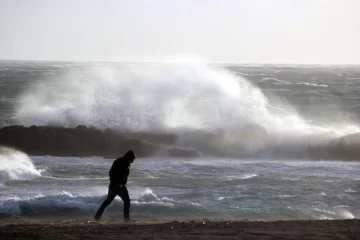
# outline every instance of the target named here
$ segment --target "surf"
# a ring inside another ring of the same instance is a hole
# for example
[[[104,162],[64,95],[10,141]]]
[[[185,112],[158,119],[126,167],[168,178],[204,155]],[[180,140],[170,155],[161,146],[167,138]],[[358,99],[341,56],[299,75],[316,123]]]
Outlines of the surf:
[[[109,128],[133,132],[172,132],[179,136],[178,146],[197,149],[206,154],[221,156],[242,156],[239,151],[248,156],[270,156],[283,155],[296,157],[302,151],[315,144],[326,144],[334,138],[358,132],[359,128],[356,124],[346,123],[334,123],[323,125],[314,125],[300,116],[289,104],[280,102],[270,102],[261,89],[246,79],[223,67],[204,63],[170,63],[115,64],[96,64],[75,66],[66,70],[63,74],[36,82],[20,95],[17,102],[15,118],[20,125],[51,125],[69,127],[84,125],[102,129]],[[280,113],[271,110],[280,106],[286,106],[285,110]]]
[[[21,151],[12,148],[0,146],[0,186],[4,186],[7,182],[12,181],[27,180],[31,180],[35,178],[40,177],[41,175],[40,171],[36,169],[34,165],[28,155]]]

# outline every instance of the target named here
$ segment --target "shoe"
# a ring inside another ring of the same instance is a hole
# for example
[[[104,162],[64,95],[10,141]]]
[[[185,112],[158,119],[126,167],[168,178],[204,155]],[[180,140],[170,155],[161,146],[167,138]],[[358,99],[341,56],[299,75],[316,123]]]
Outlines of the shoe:
[[[100,221],[100,217],[98,216],[94,216],[95,221]]]

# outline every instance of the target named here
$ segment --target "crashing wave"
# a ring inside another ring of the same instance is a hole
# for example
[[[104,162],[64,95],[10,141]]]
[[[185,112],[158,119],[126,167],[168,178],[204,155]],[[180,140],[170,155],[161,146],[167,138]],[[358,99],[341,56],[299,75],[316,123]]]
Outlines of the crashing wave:
[[[36,169],[28,155],[18,150],[12,148],[0,146],[0,185],[2,185],[9,181],[18,180],[31,180],[37,177],[41,177],[41,173]]]
[[[62,76],[35,83],[19,97],[15,116],[20,125],[53,125],[74,127],[81,124],[93,126],[99,129],[109,128],[135,132],[161,132],[174,133],[180,137],[168,155],[205,155],[235,157],[250,156],[298,157],[305,158],[312,154],[318,156],[318,144],[313,145],[313,139],[318,139],[330,132],[336,133],[339,137],[359,132],[358,126],[344,123],[341,128],[332,123],[332,128],[310,124],[291,110],[280,115],[271,112],[269,101],[260,89],[244,78],[224,68],[202,64],[148,64],[132,65],[97,65],[71,69]],[[177,151],[181,149],[193,149],[193,152]],[[324,143],[330,142],[329,138],[324,138]],[[321,153],[321,158],[326,156]]]
[[[63,190],[61,194],[53,195],[38,195],[34,197],[23,198],[15,197],[8,198],[0,203],[0,214],[4,214],[22,216],[43,216],[62,217],[71,216],[72,214],[77,215],[80,213],[86,214],[93,214],[97,209],[105,198],[105,196],[76,196]],[[188,201],[179,201],[165,197],[158,197],[151,189],[147,188],[143,192],[138,198],[132,201],[132,213],[138,216],[153,216],[155,215],[170,216],[172,213],[175,217],[180,212],[191,215],[194,211],[202,212],[206,211],[199,205]],[[110,215],[117,214],[122,215],[123,205],[120,199],[116,198],[109,208]]]

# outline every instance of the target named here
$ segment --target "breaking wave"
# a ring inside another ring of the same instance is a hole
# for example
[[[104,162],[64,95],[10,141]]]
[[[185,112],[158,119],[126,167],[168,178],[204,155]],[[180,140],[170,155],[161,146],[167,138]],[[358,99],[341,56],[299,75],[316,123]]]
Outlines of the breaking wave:
[[[208,128],[224,128],[224,119],[228,122],[228,127],[252,123],[263,124],[271,120],[271,116],[266,109],[267,100],[259,89],[246,80],[220,68],[212,68],[205,65],[190,65],[169,64],[165,65],[125,66],[121,67],[101,66],[88,68],[69,72],[60,79],[52,79],[34,84],[19,100],[19,104],[16,115],[19,123],[27,125],[43,125],[50,124],[72,126],[83,124],[99,127],[111,127],[128,128],[138,130],[168,129],[181,127],[201,129]]]
[[[256,124],[273,131],[279,131],[283,129],[321,131],[321,127],[311,126],[294,113],[280,116],[271,114],[268,109],[269,102],[260,89],[254,86],[247,80],[224,68],[211,66],[204,64],[164,64],[160,65],[150,64],[138,65],[97,65],[80,68],[70,69],[65,75],[52,79],[42,80],[33,84],[19,99],[16,114],[17,121],[21,124],[28,125],[41,125],[52,124],[66,126],[73,126],[84,124],[99,127],[116,127],[143,130],[185,128],[196,129],[228,129],[237,128],[250,124]]]
[[[20,125],[44,125],[75,126],[83,124],[103,129],[107,127],[133,131],[161,131],[176,132],[180,137],[181,146],[198,149],[202,153],[219,156],[239,156],[238,151],[254,156],[278,156],[277,152],[290,157],[299,156],[299,150],[313,145],[313,141],[327,144],[332,138],[359,132],[359,127],[353,124],[333,122],[325,123],[327,127],[312,124],[300,116],[292,109],[276,114],[271,111],[274,107],[259,88],[246,79],[224,68],[202,64],[148,64],[120,65],[100,64],[69,69],[64,75],[52,79],[40,80],[20,96],[16,110],[16,119]],[[206,142],[209,138],[202,134],[199,139],[193,131],[210,132],[215,133],[217,139],[211,142]],[[267,80],[278,81],[276,78]]]
[[[68,192],[64,191],[61,194],[44,196],[40,194],[34,197],[28,198],[11,197],[4,201],[0,202],[0,216],[8,216],[31,217],[35,218],[40,217],[63,219],[75,218],[79,217],[91,219],[103,200],[105,199],[105,195],[101,196],[75,196]],[[131,207],[131,215],[137,218],[162,218],[160,219],[183,218],[190,219],[207,217],[224,218],[228,218],[232,215],[220,214],[219,212],[213,211],[196,203],[184,200],[176,200],[166,197],[158,197],[151,189],[146,188],[138,199],[132,200]],[[344,206],[329,208],[327,207],[319,208],[315,206],[309,206],[309,208],[298,212],[292,218],[308,217],[314,219],[351,219],[356,217]],[[103,218],[122,218],[123,210],[123,204],[121,200],[116,198],[110,206],[106,209]],[[241,209],[237,207],[240,212],[234,214],[238,217],[251,215],[248,208]],[[218,197],[216,200],[221,202],[230,200],[234,197]],[[270,214],[273,209],[269,209],[263,208],[264,215]],[[243,196],[239,198],[243,201]]]
[[[53,195],[39,195],[29,198],[22,198],[16,197],[10,198],[0,203],[0,214],[14,216],[41,217],[72,217],[80,215],[92,216],[105,198],[107,196],[75,196],[63,190],[61,194]],[[179,216],[179,212],[184,216],[196,217],[209,211],[204,209],[198,204],[187,201],[179,201],[165,197],[160,198],[153,193],[151,189],[147,188],[138,199],[132,200],[132,215],[139,217],[152,217],[156,216],[161,217],[174,217]],[[123,204],[121,200],[116,198],[108,208],[105,215],[110,217],[121,216],[123,211]]]
[[[16,180],[30,180],[41,176],[41,174],[34,166],[30,158],[24,153],[18,150],[6,147],[0,147],[0,186],[5,184],[6,182]]]

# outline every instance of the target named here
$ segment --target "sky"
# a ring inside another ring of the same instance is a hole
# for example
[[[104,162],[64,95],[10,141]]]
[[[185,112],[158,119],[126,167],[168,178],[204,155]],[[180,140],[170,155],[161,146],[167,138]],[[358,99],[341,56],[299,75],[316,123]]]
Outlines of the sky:
[[[360,64],[360,0],[125,0],[0,0],[0,59],[86,61],[160,61],[168,59],[204,59],[209,62],[227,63],[314,64]]]

